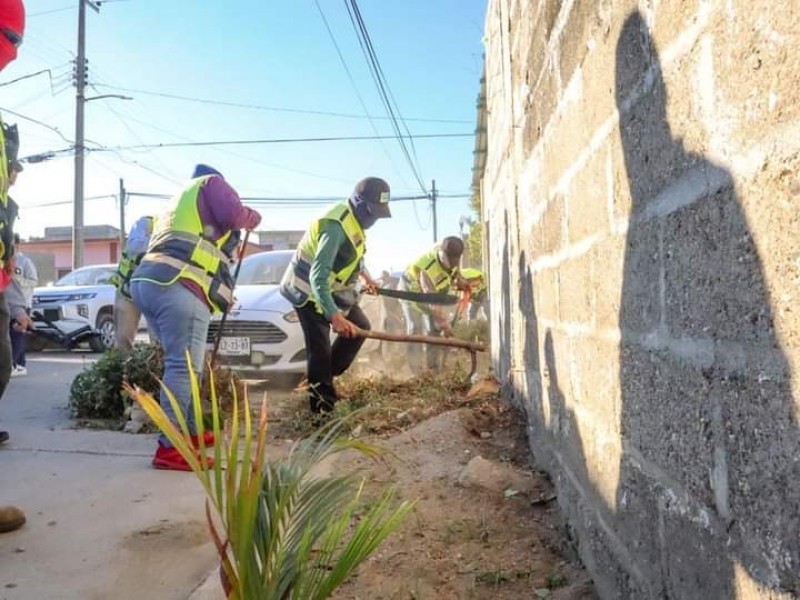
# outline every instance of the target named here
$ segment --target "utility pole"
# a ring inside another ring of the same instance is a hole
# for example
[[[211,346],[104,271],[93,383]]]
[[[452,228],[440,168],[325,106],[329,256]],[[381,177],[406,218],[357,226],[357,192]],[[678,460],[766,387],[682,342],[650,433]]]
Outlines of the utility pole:
[[[72,246],[72,266],[73,270],[83,266],[83,237],[84,165],[84,109],[86,74],[85,53],[85,30],[86,4],[85,0],[79,0],[78,44],[75,73],[76,81],[76,118],[75,141],[74,205]]]
[[[83,266],[84,177],[84,115],[86,75],[87,67],[85,54],[86,4],[99,13],[99,8],[90,0],[79,0],[78,42],[75,74],[76,78],[76,115],[75,148],[74,203],[72,268],[75,269]]]
[[[437,221],[437,211],[436,207],[437,195],[436,184],[435,180],[432,180],[432,184],[430,196],[431,201],[432,217],[433,240],[435,244],[438,240]]]
[[[119,180],[119,217],[120,221],[119,244],[119,258],[121,259],[125,246],[126,240],[125,208],[126,200],[126,191],[124,185],[124,181],[121,177]]]
[[[99,13],[99,7],[91,0],[79,0],[78,42],[75,74],[76,78],[76,116],[75,149],[74,202],[73,229],[73,249],[72,266],[73,270],[83,266],[84,189],[84,122],[85,88],[87,81],[87,60],[85,54],[86,20],[86,6],[91,7],[94,11]]]

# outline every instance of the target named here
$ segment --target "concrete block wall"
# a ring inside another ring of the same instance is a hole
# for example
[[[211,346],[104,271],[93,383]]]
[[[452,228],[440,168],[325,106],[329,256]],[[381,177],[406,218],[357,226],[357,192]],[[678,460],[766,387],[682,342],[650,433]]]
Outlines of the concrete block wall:
[[[800,341],[800,2],[793,0],[489,0],[485,28],[488,149],[481,185],[490,252],[494,365],[507,390],[527,411],[532,452],[553,476],[569,529],[604,598],[787,598],[800,596],[800,403],[798,396]]]

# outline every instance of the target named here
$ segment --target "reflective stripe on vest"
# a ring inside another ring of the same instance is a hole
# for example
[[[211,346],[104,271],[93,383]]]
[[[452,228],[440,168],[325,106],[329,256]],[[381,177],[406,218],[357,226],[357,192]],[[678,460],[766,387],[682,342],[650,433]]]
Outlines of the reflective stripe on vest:
[[[453,277],[457,269],[448,272],[438,259],[438,247],[435,247],[415,261],[404,273],[409,291],[420,293],[422,290],[419,280],[420,273],[424,271],[432,281],[435,291],[442,292],[449,290],[452,285]]]
[[[333,206],[321,217],[314,221],[309,229],[304,235],[297,248],[282,282],[282,290],[288,294],[295,306],[301,306],[314,297],[310,282],[310,272],[318,246],[322,221],[335,221],[341,224],[344,233],[355,252],[354,259],[336,271],[332,270],[329,279],[332,295],[346,296],[354,290],[357,277],[361,270],[363,257],[366,250],[364,231],[346,201]]]
[[[233,283],[229,268],[229,258],[221,249],[230,236],[229,231],[214,243],[204,238],[204,227],[199,213],[197,201],[203,184],[210,176],[194,179],[177,200],[173,209],[158,219],[148,250],[131,280],[141,280],[163,285],[170,285],[181,279],[193,282],[202,290],[212,311],[225,311],[233,300]]]

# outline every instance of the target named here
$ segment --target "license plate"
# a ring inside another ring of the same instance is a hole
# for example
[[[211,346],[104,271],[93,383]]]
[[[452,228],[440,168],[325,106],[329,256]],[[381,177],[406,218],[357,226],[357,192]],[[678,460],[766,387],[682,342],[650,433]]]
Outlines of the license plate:
[[[222,337],[220,341],[219,354],[227,356],[245,356],[250,354],[250,338],[246,337]]]

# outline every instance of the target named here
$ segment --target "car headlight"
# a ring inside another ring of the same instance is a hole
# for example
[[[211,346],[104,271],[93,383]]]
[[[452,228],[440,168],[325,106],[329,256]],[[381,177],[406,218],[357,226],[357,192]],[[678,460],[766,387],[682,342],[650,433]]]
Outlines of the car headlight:
[[[299,318],[296,311],[293,310],[283,315],[283,319],[288,322],[291,323],[295,323],[299,321]]]
[[[92,299],[96,297],[97,293],[90,293],[79,293],[73,294],[67,297],[66,301],[75,301]]]

